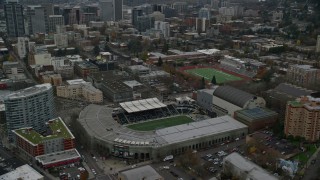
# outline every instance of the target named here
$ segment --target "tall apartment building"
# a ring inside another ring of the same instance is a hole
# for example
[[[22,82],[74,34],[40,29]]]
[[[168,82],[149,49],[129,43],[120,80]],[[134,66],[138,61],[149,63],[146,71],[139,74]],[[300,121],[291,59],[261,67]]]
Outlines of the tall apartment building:
[[[23,37],[25,34],[25,28],[24,21],[23,8],[22,4],[19,3],[18,0],[8,0],[6,4],[4,5],[4,9],[6,21],[7,33],[9,37]]]
[[[28,6],[27,11],[28,26],[29,32],[30,35],[38,33],[47,33],[48,31],[48,18],[46,10],[46,8],[38,5],[39,6]]]
[[[57,25],[61,26],[64,25],[64,17],[61,15],[50,15],[48,19],[48,29],[49,33],[53,33],[56,32],[56,27]]]
[[[288,68],[287,75],[287,80],[292,83],[303,87],[311,87],[316,85],[320,80],[320,69],[313,68],[312,66],[308,65],[293,65]]]
[[[4,102],[6,109],[6,115],[8,136],[11,141],[12,139],[12,130],[24,127],[30,127],[34,128],[37,132],[42,132],[46,130],[46,122],[51,119],[55,117],[55,112],[53,96],[53,87],[49,84],[43,84],[37,85],[21,90],[15,92],[5,97]]]
[[[103,21],[118,21],[122,20],[123,16],[122,8],[123,4],[123,0],[100,0],[99,5],[100,3],[100,12],[101,10],[100,16],[100,20]]]
[[[310,96],[304,96],[294,101],[289,101],[287,105],[286,112],[285,122],[284,126],[284,131],[287,136],[291,135],[295,137],[297,136],[302,137],[303,137],[308,141],[316,141],[320,139],[320,98],[314,98]]]

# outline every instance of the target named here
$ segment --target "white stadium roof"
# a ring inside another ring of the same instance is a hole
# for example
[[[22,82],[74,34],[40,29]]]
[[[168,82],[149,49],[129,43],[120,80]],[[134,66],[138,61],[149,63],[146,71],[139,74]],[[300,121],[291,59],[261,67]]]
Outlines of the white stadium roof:
[[[140,100],[132,101],[121,103],[120,104],[120,105],[126,112],[131,113],[144,111],[149,110],[156,109],[164,107],[166,107],[166,105],[161,102],[156,98],[148,98],[150,99],[146,99]]]

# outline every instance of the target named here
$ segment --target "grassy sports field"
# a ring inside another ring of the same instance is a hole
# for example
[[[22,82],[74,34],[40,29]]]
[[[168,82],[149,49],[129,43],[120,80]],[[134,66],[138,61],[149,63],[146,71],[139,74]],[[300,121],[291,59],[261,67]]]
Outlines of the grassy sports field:
[[[181,115],[183,116],[178,116],[161,119],[150,121],[139,123],[138,124],[128,125],[127,127],[134,130],[143,131],[149,131],[164,128],[178,125],[187,123],[194,122],[191,118]]]
[[[193,69],[185,70],[187,73],[198,76],[203,77],[207,80],[210,81],[211,81],[214,75],[216,78],[217,83],[223,83],[231,81],[235,81],[242,80],[242,78],[226,73],[212,68],[197,68]]]

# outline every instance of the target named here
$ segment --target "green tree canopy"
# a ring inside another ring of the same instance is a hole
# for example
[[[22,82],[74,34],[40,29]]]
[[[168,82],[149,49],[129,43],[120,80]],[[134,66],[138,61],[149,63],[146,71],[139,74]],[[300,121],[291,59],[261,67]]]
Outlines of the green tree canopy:
[[[213,75],[213,77],[211,81],[212,84],[216,85],[217,84],[215,75]]]

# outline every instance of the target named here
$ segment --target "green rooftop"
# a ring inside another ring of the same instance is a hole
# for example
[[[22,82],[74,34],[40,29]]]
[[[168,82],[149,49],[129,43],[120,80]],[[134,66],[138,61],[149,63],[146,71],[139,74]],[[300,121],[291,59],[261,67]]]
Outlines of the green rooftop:
[[[33,129],[29,130],[27,130],[31,128],[23,128],[15,130],[15,132],[28,140],[32,143],[34,144],[38,144],[44,141],[57,138],[62,138],[66,139],[69,138],[73,138],[73,136],[67,128],[63,122],[60,118],[56,118],[58,119],[50,120],[48,123],[49,128],[52,130],[52,134],[51,135],[43,136],[34,130]]]
[[[297,101],[289,101],[288,104],[294,107],[302,107],[303,105],[301,102]]]

